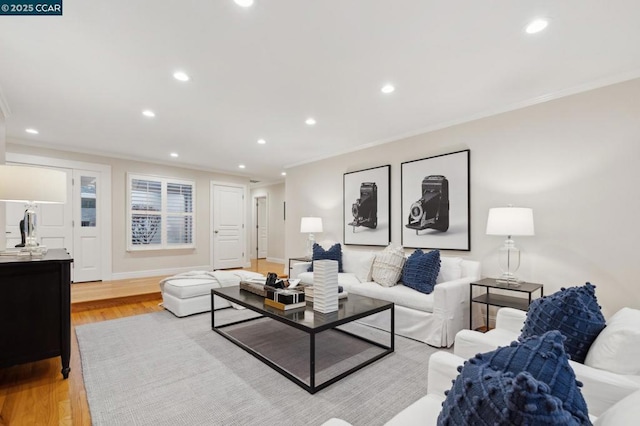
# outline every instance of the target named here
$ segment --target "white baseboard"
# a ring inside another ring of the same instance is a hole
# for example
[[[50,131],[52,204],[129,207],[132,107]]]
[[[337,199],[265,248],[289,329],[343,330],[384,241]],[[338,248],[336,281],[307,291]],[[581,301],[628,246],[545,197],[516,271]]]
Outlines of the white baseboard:
[[[128,272],[112,273],[112,279],[115,280],[141,278],[168,275],[174,275],[179,273],[186,272],[194,270],[209,271],[214,269],[209,265],[205,265],[203,266],[196,266],[160,269],[155,270],[137,271]]]
[[[283,264],[284,266],[285,262],[284,259],[268,257],[265,259],[269,262]]]

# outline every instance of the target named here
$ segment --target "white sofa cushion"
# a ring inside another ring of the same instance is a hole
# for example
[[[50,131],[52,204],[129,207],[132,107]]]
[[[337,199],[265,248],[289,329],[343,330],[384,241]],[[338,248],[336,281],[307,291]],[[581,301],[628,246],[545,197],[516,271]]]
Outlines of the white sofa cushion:
[[[436,280],[436,284],[447,282],[459,279],[462,277],[462,258],[458,257],[445,257],[441,256],[440,259],[441,264],[439,273]]]
[[[584,364],[596,368],[626,375],[640,375],[640,310],[628,308],[622,308],[609,319],[606,326],[600,333],[591,346],[586,357]]]
[[[342,286],[344,290],[348,292],[351,286],[355,284],[359,284],[361,282],[356,275],[352,273],[338,273],[338,285]],[[298,274],[297,278],[300,279],[302,284],[309,285],[313,285],[313,272],[305,272]]]
[[[607,410],[594,422],[594,426],[613,426],[638,424],[638,419],[640,419],[640,390],[629,395],[615,404]]]
[[[428,294],[421,293],[414,290],[401,284],[396,285],[392,287],[383,287],[373,282],[358,283],[351,286],[348,290],[350,294],[356,294],[395,303],[397,305],[425,312],[432,313],[434,308],[434,293]]]
[[[389,245],[382,251],[376,254],[372,269],[372,280],[382,286],[389,287],[397,284],[401,276],[403,266],[406,260],[403,248],[399,246]]]
[[[375,252],[367,251],[343,250],[343,255],[342,259],[344,272],[354,273],[361,282],[372,281],[371,273],[373,262],[375,258]]]

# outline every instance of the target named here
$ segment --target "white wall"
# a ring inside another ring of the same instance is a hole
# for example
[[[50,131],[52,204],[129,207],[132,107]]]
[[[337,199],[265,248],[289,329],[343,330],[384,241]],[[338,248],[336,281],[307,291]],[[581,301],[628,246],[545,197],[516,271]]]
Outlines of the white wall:
[[[315,238],[342,241],[342,185],[343,173],[391,163],[392,241],[400,245],[401,216],[400,209],[400,166],[402,162],[469,148],[471,153],[471,252],[445,252],[444,255],[458,255],[482,261],[484,276],[498,276],[497,252],[503,238],[485,235],[488,208],[510,204],[534,208],[536,236],[515,238],[523,253],[519,275],[528,281],[544,283],[546,295],[555,292],[562,286],[574,286],[589,281],[597,286],[596,293],[607,317],[623,306],[640,307],[640,288],[636,261],[640,236],[640,88],[640,79],[622,83],[502,114],[289,169],[286,180],[287,217],[286,230],[286,257],[294,257],[305,253],[305,240],[297,227],[302,216],[319,216],[323,218],[325,232]]]
[[[249,178],[194,170],[178,167],[107,157],[82,154],[39,148],[8,142],[7,152],[25,154],[110,165],[112,178],[112,251],[114,279],[141,276],[150,276],[162,274],[170,274],[174,271],[207,268],[211,267],[210,254],[210,181],[226,182],[246,185],[248,190]],[[193,180],[196,182],[196,249],[126,252],[126,176],[127,172],[166,177],[170,177]],[[250,198],[247,191],[245,227],[250,226]],[[245,250],[245,261],[249,263],[249,252]],[[250,235],[246,234],[246,243],[248,249]]]
[[[284,201],[285,187],[284,182],[275,184],[252,188],[251,192],[251,196],[253,204],[252,211],[252,222],[255,227],[255,198],[263,196],[267,197],[268,235],[268,243],[267,260],[272,262],[285,263],[285,240],[284,235],[285,231],[284,208]],[[255,230],[252,230],[252,238],[251,242],[252,258],[255,258],[255,248],[257,244],[255,234]]]

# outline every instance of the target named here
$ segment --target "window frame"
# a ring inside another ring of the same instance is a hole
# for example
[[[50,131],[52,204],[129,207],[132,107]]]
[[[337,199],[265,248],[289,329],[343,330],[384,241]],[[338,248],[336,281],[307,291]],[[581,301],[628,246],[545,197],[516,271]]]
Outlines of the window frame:
[[[179,249],[196,249],[196,182],[192,180],[164,177],[134,173],[127,173],[127,186],[126,225],[127,251],[135,252],[142,251],[170,250]],[[161,200],[160,212],[153,211],[137,210],[132,210],[132,184],[133,180],[142,180],[155,182],[159,182],[161,186],[160,196]],[[133,244],[132,222],[134,214],[151,214],[160,216],[161,222],[161,242],[158,244]],[[168,211],[168,192],[167,187],[171,184],[191,186],[192,193],[191,208],[191,212],[177,213]],[[191,217],[191,243],[169,243],[167,239],[168,231],[168,217]]]

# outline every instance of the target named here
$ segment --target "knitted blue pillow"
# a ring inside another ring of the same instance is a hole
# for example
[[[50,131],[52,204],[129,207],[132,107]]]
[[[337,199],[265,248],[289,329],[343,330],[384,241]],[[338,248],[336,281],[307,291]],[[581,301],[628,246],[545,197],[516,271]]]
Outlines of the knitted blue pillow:
[[[403,267],[401,280],[404,285],[426,294],[429,294],[433,291],[440,268],[440,253],[437,249],[424,254],[421,250],[417,249],[408,258]]]
[[[550,394],[549,388],[546,384],[535,379],[527,372],[514,373],[494,370],[486,364],[476,362],[472,359],[459,368],[460,374],[454,382],[452,389],[446,392],[447,397],[443,403],[443,408],[438,417],[438,425],[448,426],[457,425],[520,425],[537,426],[560,425],[580,425],[581,423],[562,407],[562,401]]]
[[[594,286],[587,282],[584,286],[579,287],[563,288],[552,295],[537,299],[531,303],[521,335],[522,338],[539,335],[551,330],[559,330],[566,338],[564,345],[566,351],[572,360],[583,363],[587,353],[592,343],[605,326],[605,319],[597,302]]]
[[[586,404],[579,389],[582,384],[575,380],[575,375],[568,362],[568,358],[562,344],[564,337],[557,331],[551,331],[540,337],[536,336],[484,354],[479,354],[465,363],[464,367],[459,367],[460,374],[447,396],[437,423],[443,425],[474,424],[585,424],[590,425]]]
[[[312,260],[333,260],[338,261],[338,272],[343,273],[341,244],[337,243],[332,246],[327,250],[318,244],[314,242],[313,249],[313,255]],[[313,261],[308,269],[309,273],[313,271]]]
[[[563,345],[564,337],[558,330],[547,332],[540,336],[522,339],[518,342],[512,342],[510,346],[501,347],[491,352],[475,355],[478,360],[488,364],[491,368],[516,374],[522,371],[530,373],[533,378],[548,385],[552,395],[560,399],[563,403],[563,408],[571,412],[573,416],[583,422],[588,422],[588,409],[580,389],[582,383],[576,380],[575,373],[569,364],[569,360]]]

